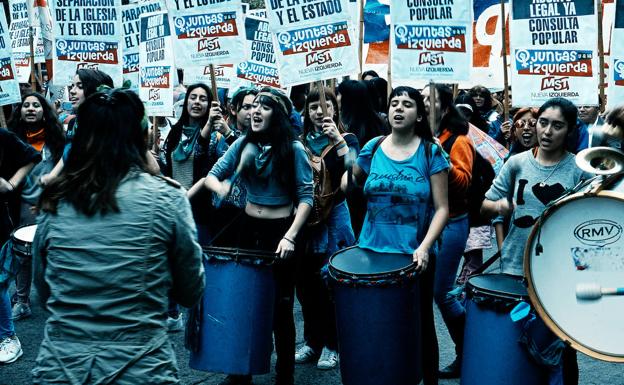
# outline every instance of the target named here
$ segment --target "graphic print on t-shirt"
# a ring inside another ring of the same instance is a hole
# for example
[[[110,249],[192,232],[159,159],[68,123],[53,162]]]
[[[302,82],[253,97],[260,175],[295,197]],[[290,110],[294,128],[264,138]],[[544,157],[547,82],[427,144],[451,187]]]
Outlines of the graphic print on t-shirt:
[[[535,197],[545,206],[562,196],[565,191],[565,189],[559,182],[552,185],[541,183],[537,183],[530,188]],[[534,225],[538,218],[529,215],[525,215],[514,218],[513,223],[516,226],[520,228],[529,228]],[[528,183],[527,179],[519,179],[516,198],[516,206],[522,206],[525,204],[524,195],[524,191]]]

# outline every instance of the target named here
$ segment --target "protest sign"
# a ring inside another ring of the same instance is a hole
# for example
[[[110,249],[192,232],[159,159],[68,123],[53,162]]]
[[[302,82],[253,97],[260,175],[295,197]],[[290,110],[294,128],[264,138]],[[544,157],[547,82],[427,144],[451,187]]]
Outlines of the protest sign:
[[[269,27],[268,20],[251,16],[247,16],[245,22],[247,54],[245,60],[237,64],[236,69],[236,77],[240,79],[248,81],[254,84],[281,88],[274,49],[272,35],[269,31]]]
[[[289,86],[349,75],[359,71],[358,50],[358,43],[353,39],[354,30],[349,18],[348,0],[310,0],[302,3],[296,0],[269,0],[267,4],[269,13],[269,25],[276,38],[274,44],[276,53],[281,85]]]
[[[46,0],[27,0],[30,23],[33,27],[35,40],[34,39],[35,63],[45,63],[46,59],[52,59],[53,32],[52,21],[50,9]]]
[[[244,44],[242,36],[244,30],[242,6],[240,0],[205,1],[200,2],[176,0],[167,0],[167,4],[170,14],[173,31],[176,56],[176,67],[183,68],[208,64],[223,64],[236,62],[244,58]]]
[[[115,85],[122,85],[122,65],[119,40],[122,35],[120,10],[121,0],[64,0],[52,3],[54,20],[53,28],[54,36],[53,76],[57,84],[71,81],[77,69],[82,68],[96,69],[107,73],[113,80]]]
[[[122,26],[123,34],[122,38],[123,56],[123,81],[130,81],[130,88],[134,91],[138,93],[139,87],[139,56],[140,34],[140,18],[141,14],[154,12],[162,10],[159,0],[153,0],[122,6],[121,10]]]
[[[9,34],[12,52],[18,82],[29,83],[32,65],[31,60],[32,57],[30,47],[30,24],[27,1],[25,0],[9,0],[9,9],[11,18],[11,22],[9,28]]]
[[[616,0],[615,18],[611,48],[610,81],[608,87],[608,102],[610,107],[620,105],[624,97],[624,0]]]
[[[391,3],[391,62],[393,78],[397,80],[428,80],[453,82],[470,79],[470,63],[472,48],[472,6],[471,1],[464,1],[460,2],[449,0],[432,1],[428,0],[408,0],[404,2]]]
[[[140,15],[140,46],[139,50],[140,80],[139,97],[144,101],[147,113],[151,116],[173,116],[173,81],[174,75],[172,38],[169,20],[166,11],[153,12]]]
[[[268,13],[266,9],[264,8],[260,8],[262,9],[257,9],[249,10],[246,14],[246,16],[253,16],[259,18],[267,19],[268,17]]]
[[[594,0],[570,0],[563,2],[545,2],[541,0],[512,0],[512,12],[510,26],[512,69],[511,73],[512,85],[523,85],[513,88],[513,105],[518,106],[538,106],[552,97],[564,97],[579,105],[596,105],[598,86],[597,30],[597,18]]]
[[[201,83],[209,85],[211,84],[212,80],[210,72],[210,66],[195,66],[193,67],[189,67],[184,70],[184,78],[185,84],[189,85],[197,83]],[[214,65],[215,80],[218,88],[231,89],[232,87],[235,76],[235,69],[233,64],[224,64],[222,65]]]
[[[460,82],[460,87],[470,88],[475,85],[481,85],[494,90],[501,90],[503,87],[503,48],[502,43],[503,23],[508,23],[509,17],[509,4],[507,0],[505,2],[505,19],[501,20],[501,9],[500,0],[474,0],[473,5],[473,35],[472,66],[471,77],[469,81],[465,82]],[[509,30],[507,27],[505,39],[509,40]],[[509,64],[509,45],[507,45],[507,60]]]
[[[3,7],[0,7],[0,106],[20,102],[20,91],[18,81],[16,77],[16,70],[12,58],[11,40],[9,35],[9,31],[6,20],[7,20],[5,12]]]

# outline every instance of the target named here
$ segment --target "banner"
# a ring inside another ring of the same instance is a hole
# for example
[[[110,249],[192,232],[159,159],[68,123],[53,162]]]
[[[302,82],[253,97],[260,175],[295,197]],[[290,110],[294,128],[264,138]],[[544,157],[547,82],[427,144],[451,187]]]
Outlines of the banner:
[[[410,80],[422,80],[444,82],[455,82],[470,79],[470,63],[472,48],[472,3],[468,0],[459,2],[447,1],[415,0],[409,0],[405,2],[393,2],[391,6],[391,61],[393,81]]]
[[[283,87],[350,75],[359,71],[358,52],[358,42],[354,38],[354,29],[350,22],[349,13],[349,0],[308,0],[302,3],[298,1],[288,0],[267,0],[270,30],[277,36],[275,44],[280,77],[280,81]]]
[[[237,62],[243,59],[245,49],[242,35],[244,30],[242,6],[240,0],[198,1],[167,0],[167,4],[170,14],[174,37],[174,44],[176,55],[176,66],[180,68],[210,64],[223,64]]]
[[[555,97],[567,98],[577,105],[595,105],[597,101],[599,65],[597,54],[597,18],[594,0],[568,0],[564,2],[545,2],[541,0],[512,0],[512,14],[510,26],[512,65],[513,106],[539,106],[549,99]]]
[[[610,81],[608,87],[608,102],[610,108],[621,104],[624,99],[624,0],[616,0],[615,19],[611,48]]]
[[[131,90],[139,93],[139,56],[140,34],[140,18],[141,14],[155,12],[161,10],[160,2],[156,0],[142,2],[137,4],[131,4],[122,6],[121,11],[123,36],[122,37],[123,57],[122,61],[123,65],[123,82],[129,81]]]
[[[0,106],[20,102],[20,91],[19,84],[16,77],[16,72],[12,58],[12,48],[11,50],[9,31],[6,20],[7,20],[4,7],[0,7]]]
[[[231,89],[233,86],[235,76],[236,78],[234,64],[224,64],[222,65],[214,65],[215,77],[217,88]],[[184,70],[184,83],[187,85],[198,83],[202,83],[210,86],[212,81],[210,73],[210,66],[200,66],[198,67],[190,67]]]
[[[259,85],[280,88],[281,86],[278,73],[272,35],[269,31],[269,27],[268,20],[251,16],[247,16],[245,20],[246,41],[247,55],[244,61],[237,64],[236,69],[236,78],[244,80]]]
[[[471,79],[467,82],[460,82],[460,87],[465,88],[469,88],[476,85],[482,85],[492,90],[502,90],[504,86],[502,28],[504,22],[508,28],[509,16],[509,5],[508,0],[505,1],[505,19],[501,21],[501,9],[500,0],[474,0],[473,5],[473,35],[472,66]],[[507,44],[507,62],[510,63],[509,54],[509,44]],[[509,43],[509,29],[507,28],[506,38]]]
[[[35,31],[35,63],[45,63],[46,59],[52,60],[53,42],[53,34],[52,19],[50,9],[46,0],[27,0],[29,8],[30,22]]]
[[[19,82],[25,83],[29,83],[32,65],[31,61],[30,42],[30,23],[27,2],[26,0],[9,0],[9,6],[11,21],[9,29],[9,35],[11,43],[11,47],[17,78]]]
[[[140,46],[139,50],[140,78],[139,96],[145,104],[147,116],[173,116],[173,82],[175,69],[173,65],[173,45],[169,21],[166,10],[154,13],[140,14]]]
[[[53,2],[53,10],[54,19],[54,46],[53,67],[55,83],[60,84],[71,81],[77,69],[82,68],[96,69],[106,73],[113,79],[115,86],[122,85],[122,66],[119,40],[122,35],[120,10],[121,0],[65,0]]]

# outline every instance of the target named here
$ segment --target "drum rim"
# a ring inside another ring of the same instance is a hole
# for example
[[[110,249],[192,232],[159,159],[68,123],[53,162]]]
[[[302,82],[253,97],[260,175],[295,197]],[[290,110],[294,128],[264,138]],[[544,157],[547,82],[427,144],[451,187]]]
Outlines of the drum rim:
[[[551,207],[546,209],[542,216],[534,225],[525,245],[523,267],[525,278],[527,282],[527,290],[532,304],[539,316],[551,331],[562,340],[569,344],[576,350],[591,357],[608,362],[624,363],[624,354],[617,355],[596,350],[583,344],[565,332],[554,320],[543,306],[539,296],[534,287],[530,261],[532,245],[538,231],[539,225],[565,204],[573,201],[598,197],[611,198],[624,201],[624,194],[608,190],[610,191],[600,191],[589,195],[582,192],[578,192],[562,199]]]
[[[484,294],[492,294],[492,296],[501,299],[508,299],[517,302],[525,301],[529,299],[528,290],[527,294],[521,295],[515,295],[511,294],[507,295],[500,295],[501,292],[496,292],[492,290],[479,288],[471,284],[470,285],[470,280],[477,277],[490,276],[505,276],[522,281],[525,279],[522,277],[517,275],[502,273],[485,273],[471,276],[466,282],[466,290],[467,296],[472,297],[471,291],[474,290]]]
[[[366,274],[359,274],[345,271],[337,268],[331,263],[335,256],[348,250],[355,248],[362,248],[357,245],[352,245],[354,246],[347,247],[336,252],[330,257],[327,264],[328,270],[333,271],[339,274],[351,279],[372,280],[377,280],[382,279],[388,277],[393,277],[397,275],[402,276],[410,273],[416,270],[416,265],[414,262],[402,268],[382,273]],[[394,254],[401,254],[399,253],[391,253]],[[410,254],[404,254],[407,256]]]
[[[241,262],[249,260],[261,261],[265,264],[270,265],[279,260],[277,253],[262,250],[246,249],[231,247],[202,246],[202,251],[206,256],[213,255],[232,256],[231,258],[226,259],[214,257],[215,259],[219,259],[224,261]]]
[[[32,245],[33,242],[29,242],[15,237],[15,233],[21,229],[27,227],[33,226],[37,226],[37,223],[30,223],[32,224],[27,224],[21,225],[13,229],[11,233],[10,238],[13,242],[14,244],[17,243],[21,245]],[[33,239],[34,241],[34,237],[33,235]]]

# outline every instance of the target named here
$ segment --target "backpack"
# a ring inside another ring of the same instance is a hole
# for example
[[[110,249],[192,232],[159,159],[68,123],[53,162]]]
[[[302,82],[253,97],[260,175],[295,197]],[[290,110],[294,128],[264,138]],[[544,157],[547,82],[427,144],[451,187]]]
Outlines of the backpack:
[[[471,183],[468,189],[467,194],[468,207],[469,227],[475,227],[489,225],[491,221],[483,217],[480,213],[481,205],[485,199],[485,195],[491,186],[495,177],[495,173],[491,163],[484,158],[479,152],[475,150],[475,156],[472,168],[472,174]],[[449,155],[453,145],[457,139],[457,135],[453,135],[443,144],[443,148]]]
[[[320,155],[315,155],[306,148],[308,159],[313,171],[313,205],[312,210],[307,220],[307,226],[313,226],[318,225],[328,218],[333,208],[333,201],[334,195],[339,191],[340,186],[336,187],[332,186],[331,175],[324,162],[324,158],[329,152],[335,148],[335,144],[326,147]],[[344,132],[343,137],[347,134]]]

